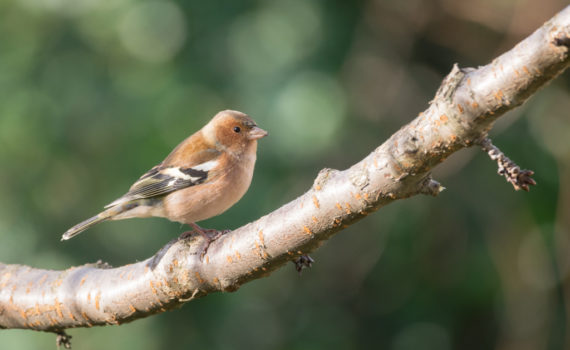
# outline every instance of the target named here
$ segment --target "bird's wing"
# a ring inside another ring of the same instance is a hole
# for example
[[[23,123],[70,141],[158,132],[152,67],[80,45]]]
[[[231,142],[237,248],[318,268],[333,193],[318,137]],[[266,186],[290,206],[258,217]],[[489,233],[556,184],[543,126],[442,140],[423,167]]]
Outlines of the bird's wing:
[[[210,171],[218,165],[219,158],[213,157],[198,164],[184,166],[166,166],[162,164],[157,165],[141,176],[141,178],[131,186],[130,190],[124,195],[106,206],[105,208],[112,207],[124,203],[139,199],[159,197],[184,188],[200,184],[207,180]]]

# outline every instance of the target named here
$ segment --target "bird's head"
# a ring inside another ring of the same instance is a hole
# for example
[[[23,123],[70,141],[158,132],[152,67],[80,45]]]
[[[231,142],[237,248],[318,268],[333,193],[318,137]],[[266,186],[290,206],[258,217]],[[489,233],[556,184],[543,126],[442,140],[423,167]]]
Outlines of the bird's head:
[[[238,111],[229,110],[225,110],[218,113],[214,117],[202,130],[204,136],[208,141],[213,143],[217,149],[226,151],[238,155],[257,146],[257,140],[268,135],[267,131],[260,128],[257,125],[248,115]]]

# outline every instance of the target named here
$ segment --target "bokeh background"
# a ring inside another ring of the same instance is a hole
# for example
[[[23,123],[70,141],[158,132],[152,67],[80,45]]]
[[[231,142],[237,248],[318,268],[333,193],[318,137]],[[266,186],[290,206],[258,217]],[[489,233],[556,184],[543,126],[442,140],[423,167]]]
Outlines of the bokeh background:
[[[130,184],[218,111],[227,108],[245,111],[271,134],[261,141],[253,184],[245,197],[226,214],[204,222],[203,226],[222,229],[238,227],[281,206],[307,190],[321,167],[345,169],[362,158],[425,108],[455,61],[463,67],[482,65],[514,45],[565,6],[565,0],[489,0],[335,1],[313,0],[267,1],[3,0],[0,9],[0,261],[56,270],[101,259],[115,266],[145,259],[185,229],[162,219],[131,220],[102,224],[68,242],[59,242],[64,231],[125,192]],[[447,189],[439,198],[417,197],[392,204],[337,235],[313,255],[317,264],[299,278],[292,264],[231,294],[216,294],[189,303],[181,309],[120,326],[70,330],[75,349],[410,349],[561,349],[570,347],[570,260],[570,186],[567,182],[570,170],[570,76],[566,73],[533,97],[531,101],[502,119],[493,131],[495,143],[523,167],[535,169],[538,185],[528,193],[519,193],[496,174],[496,165],[476,149],[458,152],[434,172]],[[2,349],[54,349],[54,335],[20,330],[2,330],[0,340]]]

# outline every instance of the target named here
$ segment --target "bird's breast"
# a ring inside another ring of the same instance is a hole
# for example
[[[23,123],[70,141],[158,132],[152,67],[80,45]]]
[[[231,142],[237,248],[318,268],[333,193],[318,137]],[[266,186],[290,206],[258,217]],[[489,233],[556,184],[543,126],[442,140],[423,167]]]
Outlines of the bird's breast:
[[[169,220],[188,224],[189,223],[201,221],[221,214],[232,206],[243,197],[251,183],[255,159],[236,164],[227,172],[220,174],[214,175],[211,180],[200,184],[176,191],[166,196],[164,200],[164,211],[165,215]]]

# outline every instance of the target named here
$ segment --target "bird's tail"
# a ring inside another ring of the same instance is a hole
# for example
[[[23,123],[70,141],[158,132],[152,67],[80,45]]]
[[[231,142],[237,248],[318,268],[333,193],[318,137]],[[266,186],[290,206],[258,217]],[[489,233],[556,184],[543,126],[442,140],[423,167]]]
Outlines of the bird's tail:
[[[113,219],[117,215],[122,213],[125,211],[133,208],[133,204],[129,205],[120,205],[112,207],[74,226],[66,231],[62,236],[61,240],[67,240],[77,235],[95,225],[101,222]]]

